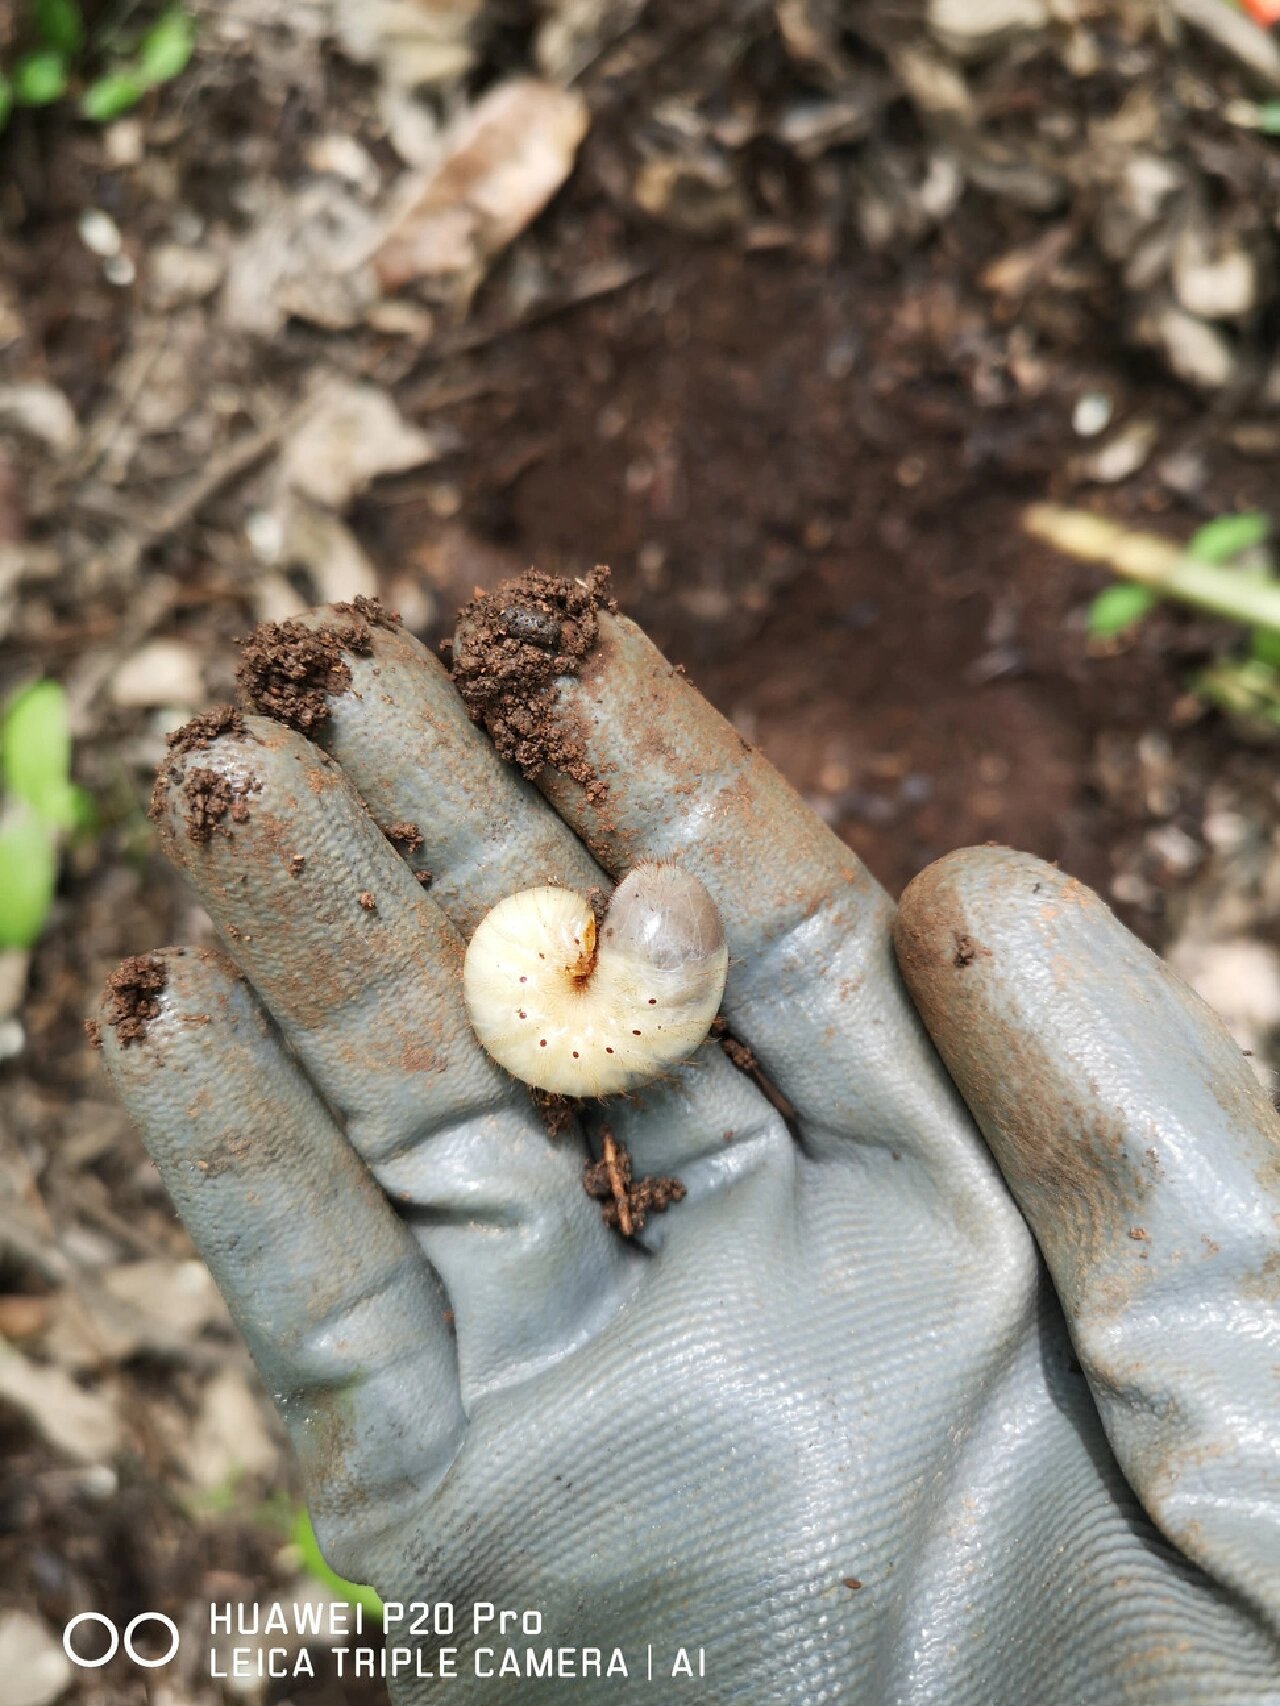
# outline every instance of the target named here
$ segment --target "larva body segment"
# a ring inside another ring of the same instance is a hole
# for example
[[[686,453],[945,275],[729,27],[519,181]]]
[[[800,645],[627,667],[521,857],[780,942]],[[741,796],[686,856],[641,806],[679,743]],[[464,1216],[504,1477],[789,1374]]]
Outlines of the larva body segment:
[[[671,865],[640,865],[618,886],[600,931],[586,899],[561,887],[538,887],[505,898],[485,916],[471,939],[464,966],[464,996],[472,1024],[485,1050],[507,1070],[536,1088],[578,1097],[608,1095],[648,1081],[692,1052],[705,1037],[723,996],[728,953],[719,914],[699,880]]]

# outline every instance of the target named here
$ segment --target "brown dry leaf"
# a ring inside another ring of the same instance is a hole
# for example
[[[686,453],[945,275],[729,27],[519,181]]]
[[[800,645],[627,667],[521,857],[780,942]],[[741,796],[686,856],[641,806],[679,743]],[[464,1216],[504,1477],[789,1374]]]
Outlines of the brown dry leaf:
[[[196,1424],[176,1447],[187,1479],[196,1487],[208,1492],[225,1484],[237,1474],[272,1476],[279,1467],[280,1451],[269,1433],[247,1376],[231,1365],[215,1375],[204,1388]]]
[[[49,1706],[69,1685],[73,1676],[72,1666],[59,1642],[40,1619],[23,1610],[8,1609],[0,1613],[0,1674],[4,1679],[4,1697],[9,1706]]]
[[[333,0],[334,30],[343,49],[354,60],[376,66],[384,82],[405,89],[447,83],[463,77],[474,62],[473,34],[485,0]]]
[[[203,660],[197,648],[182,640],[167,638],[152,640],[140,647],[121,663],[111,678],[108,689],[112,703],[120,708],[196,707],[204,703]]]
[[[230,253],[223,307],[229,326],[268,337],[278,334],[290,314],[333,331],[356,326],[377,297],[377,285],[365,262],[378,237],[378,216],[343,180],[327,178],[305,183],[295,192],[259,185],[260,201],[253,225]]]
[[[453,438],[412,426],[403,419],[392,398],[375,386],[335,380],[320,385],[314,406],[309,408],[283,449],[281,472],[284,486],[334,510],[342,510],[377,477],[417,467],[438,457]]]
[[[1020,36],[1046,29],[1050,22],[1050,7],[1042,0],[930,0],[928,7],[928,24],[933,33],[948,50],[963,58],[979,58],[990,54]]]
[[[585,100],[580,95],[531,78],[516,78],[492,89],[444,133],[441,161],[421,179],[373,257],[376,274],[384,289],[396,290],[415,280],[445,285],[465,298],[477,285],[491,259],[534,219],[567,177],[589,121]]]
[[[561,85],[571,82],[611,43],[632,27],[644,10],[647,0],[552,0],[542,9],[546,15],[537,33],[535,53],[538,66],[545,75]]]
[[[107,1389],[85,1390],[59,1368],[37,1365],[11,1348],[0,1347],[0,1405],[18,1411],[52,1447],[70,1459],[85,1463],[102,1463],[114,1456],[121,1443],[121,1428],[113,1395]]]
[[[53,385],[42,380],[0,387],[0,428],[20,432],[44,444],[49,450],[65,455],[74,450],[79,439],[80,430],[76,417],[66,396]]]

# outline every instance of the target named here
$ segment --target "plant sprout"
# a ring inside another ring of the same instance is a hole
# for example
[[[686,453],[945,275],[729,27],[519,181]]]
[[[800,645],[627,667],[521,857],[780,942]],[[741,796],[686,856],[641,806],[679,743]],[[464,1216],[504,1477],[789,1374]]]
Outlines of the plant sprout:
[[[1200,670],[1189,685],[1199,697],[1229,712],[1271,726],[1280,726],[1280,581],[1269,545],[1272,524],[1260,511],[1221,516],[1203,526],[1182,549],[1157,536],[1129,530],[1090,512],[1043,504],[1031,506],[1023,519],[1028,531],[1067,554],[1105,563],[1119,578],[1095,597],[1088,611],[1088,629],[1093,638],[1111,638],[1130,631],[1157,605],[1167,599],[1244,625],[1248,635],[1247,649]]]
[[[85,825],[92,818],[89,797],[69,779],[71,749],[65,694],[56,682],[42,679],[13,696],[0,719],[0,949],[29,948],[38,938],[51,906],[56,885],[60,843],[66,832]]]
[[[26,9],[25,48],[8,68],[0,67],[0,129],[6,123],[14,107],[42,107],[60,100],[75,83],[79,93],[78,108],[81,116],[96,122],[109,122],[137,104],[150,90],[174,79],[186,68],[195,46],[195,23],[182,4],[171,4],[141,33],[99,28],[89,31],[78,0],[31,0]]]

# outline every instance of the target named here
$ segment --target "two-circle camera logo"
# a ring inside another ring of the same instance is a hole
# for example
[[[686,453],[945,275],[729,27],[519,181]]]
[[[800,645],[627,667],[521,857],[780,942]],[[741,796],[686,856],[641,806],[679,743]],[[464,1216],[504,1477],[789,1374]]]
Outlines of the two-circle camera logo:
[[[64,1651],[73,1664],[82,1668],[100,1668],[113,1660],[123,1641],[125,1653],[137,1665],[143,1668],[160,1668],[169,1663],[177,1653],[180,1637],[175,1622],[162,1613],[151,1611],[139,1613],[125,1627],[123,1635],[112,1620],[100,1612],[86,1611],[75,1616],[65,1626],[62,1641]],[[134,1638],[137,1631],[147,1623],[158,1623],[168,1630],[170,1637],[169,1649],[161,1657],[147,1657],[137,1650]],[[106,1652],[97,1656],[87,1657],[78,1652],[73,1637],[80,1626],[87,1623],[99,1625],[107,1632],[108,1644]]]

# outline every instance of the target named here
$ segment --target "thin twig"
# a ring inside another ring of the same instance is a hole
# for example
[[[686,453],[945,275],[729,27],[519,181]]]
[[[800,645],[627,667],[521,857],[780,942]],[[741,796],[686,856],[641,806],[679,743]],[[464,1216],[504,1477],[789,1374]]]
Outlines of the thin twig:
[[[1280,632],[1280,584],[1190,558],[1159,536],[1128,530],[1112,521],[1089,512],[1040,503],[1026,510],[1023,523],[1030,535],[1044,540],[1069,556],[1105,563],[1115,574],[1144,586],[1158,594],[1245,625],[1266,627]]]

